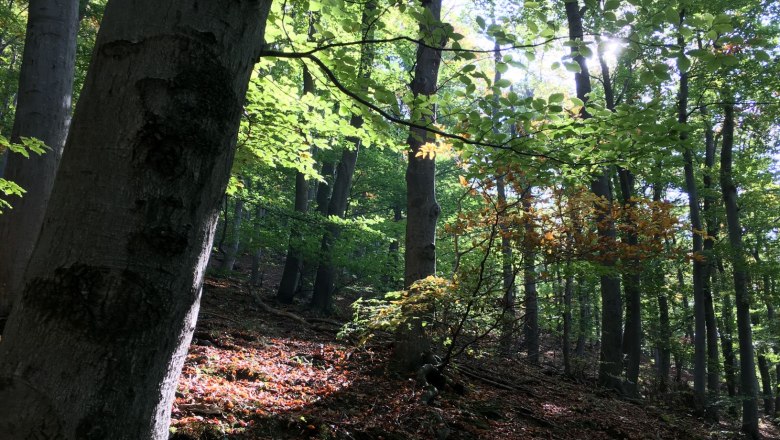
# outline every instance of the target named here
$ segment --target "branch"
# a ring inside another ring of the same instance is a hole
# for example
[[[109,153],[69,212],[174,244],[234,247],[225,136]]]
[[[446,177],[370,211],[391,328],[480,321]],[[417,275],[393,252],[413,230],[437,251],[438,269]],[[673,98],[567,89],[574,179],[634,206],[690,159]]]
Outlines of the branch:
[[[517,155],[532,157],[542,157],[557,163],[575,166],[580,165],[591,165],[591,163],[576,164],[565,160],[542,153],[532,153],[518,150],[515,146],[509,146],[511,142],[522,138],[513,138],[502,144],[494,144],[470,139],[464,136],[445,132],[432,126],[419,124],[402,119],[393,115],[350,90],[340,82],[333,71],[324,64],[320,59],[313,55],[313,51],[298,53],[294,53],[271,50],[260,50],[259,57],[273,57],[295,59],[307,59],[315,63],[337,89],[351,98],[382,116],[389,121],[408,127],[426,131],[442,137],[459,141],[465,144],[512,151]]]

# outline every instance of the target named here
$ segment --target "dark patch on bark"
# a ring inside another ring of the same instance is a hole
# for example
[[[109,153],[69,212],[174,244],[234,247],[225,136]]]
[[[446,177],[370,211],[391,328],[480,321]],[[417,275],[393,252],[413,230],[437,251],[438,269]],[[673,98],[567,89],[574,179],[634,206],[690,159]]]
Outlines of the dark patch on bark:
[[[99,50],[104,56],[116,59],[120,59],[128,56],[137,54],[140,50],[139,44],[124,40],[117,40],[104,44]]]
[[[102,425],[111,420],[110,416],[104,413],[99,413],[97,414],[91,414],[81,420],[76,429],[76,438],[79,440],[100,440],[106,438],[105,430]]]
[[[84,265],[76,265],[69,267],[56,269],[53,279],[35,278],[27,284],[23,300],[26,306],[35,308],[42,320],[57,320],[71,327],[73,332],[84,334],[90,339],[100,343],[106,343],[129,338],[136,333],[144,332],[158,323],[162,316],[168,316],[171,305],[166,299],[170,296],[162,292],[135,272],[130,270],[114,271],[106,267],[96,267]]]

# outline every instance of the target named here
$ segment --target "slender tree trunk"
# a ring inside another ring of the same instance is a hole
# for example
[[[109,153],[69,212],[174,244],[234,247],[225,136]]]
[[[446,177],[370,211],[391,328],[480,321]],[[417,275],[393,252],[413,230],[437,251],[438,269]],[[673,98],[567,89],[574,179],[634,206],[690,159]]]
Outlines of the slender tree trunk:
[[[333,254],[335,242],[340,234],[340,228],[336,225],[329,223],[322,240],[320,253],[321,257],[317,271],[311,304],[311,308],[321,313],[330,313],[336,273],[336,267],[333,261]],[[346,141],[354,147],[344,149],[339,163],[336,170],[336,178],[328,206],[328,216],[345,217],[348,204],[349,193],[361,143],[360,139],[356,137],[349,137]],[[374,58],[374,49],[372,45],[362,45],[361,50],[361,55],[358,79],[363,81],[360,86],[362,92],[367,91],[367,81],[370,77]],[[365,3],[362,18],[362,28],[364,37],[369,40],[373,38],[374,32],[373,22],[376,16],[377,4],[375,0],[371,0]],[[350,125],[355,128],[360,128],[363,124],[363,117],[354,113],[350,120]]]
[[[608,272],[601,275],[601,296],[602,300],[601,321],[601,347],[599,369],[599,385],[622,391],[622,318],[623,312],[619,278],[614,274]],[[611,249],[615,240],[614,222],[610,219],[611,206],[613,198],[609,172],[606,168],[591,184],[591,191],[602,200],[597,205],[598,234],[601,249]],[[569,30],[569,38],[573,41],[582,41],[584,34],[579,0],[564,2]],[[588,67],[583,56],[573,47],[572,49],[576,54],[573,60],[580,65],[580,72],[575,74],[576,94],[579,99],[587,103],[591,85]],[[614,259],[607,259],[604,264],[609,272],[614,265]],[[584,106],[579,116],[586,118],[590,117]]]
[[[579,313],[578,332],[578,336],[575,349],[575,353],[578,358],[583,358],[585,353],[585,347],[587,340],[587,335],[591,326],[590,319],[590,297],[589,290],[583,287],[584,277],[578,277],[577,284],[577,293]]]
[[[671,337],[672,335],[669,314],[669,310],[668,295],[666,291],[666,282],[662,262],[660,259],[655,261],[652,274],[652,282],[653,286],[656,291],[659,313],[659,330],[658,357],[658,388],[660,392],[664,393],[668,391],[669,374],[671,366],[671,359],[670,355],[671,347]],[[653,187],[653,202],[660,203],[662,195],[662,186],[655,184]]]
[[[536,364],[539,363],[539,316],[538,297],[536,277],[536,256],[534,239],[535,231],[532,189],[529,185],[522,196],[521,202],[527,219],[524,226],[526,238],[524,242],[523,251],[524,304],[525,312],[523,330],[524,342],[529,362]]]
[[[689,198],[689,209],[691,222],[693,249],[693,289],[694,311],[694,391],[695,411],[702,416],[707,405],[705,390],[706,382],[706,334],[704,280],[706,255],[703,255],[702,224],[699,207],[700,203],[694,171],[693,154],[690,147],[685,144],[688,138],[688,131],[682,130],[679,136],[683,151],[685,185]],[[678,97],[678,122],[682,127],[688,124],[688,101],[689,95],[688,72],[681,69]],[[683,36],[678,36],[678,46],[685,47]],[[685,12],[680,12],[680,22],[682,26]]]
[[[563,294],[564,311],[563,316],[563,350],[564,370],[565,374],[569,376],[573,374],[571,359],[571,340],[572,316],[571,312],[572,304],[573,276],[570,262],[567,262],[565,270],[566,272],[564,289]]]
[[[715,212],[715,206],[717,199],[713,183],[712,175],[716,152],[716,145],[711,123],[707,120],[705,131],[705,170],[703,178],[704,184],[704,197],[703,216],[706,221],[707,233],[703,243],[703,250],[707,259],[702,276],[703,280],[702,286],[705,303],[705,316],[707,343],[707,378],[708,400],[707,415],[710,420],[718,420],[718,410],[717,406],[720,383],[720,375],[718,345],[718,334],[717,321],[714,309],[713,292],[713,285],[712,281],[715,268],[713,254],[715,239],[719,233],[719,226]],[[707,119],[708,114],[704,106],[701,114]]]
[[[227,244],[224,257],[221,266],[221,271],[228,272],[233,270],[239,251],[241,243],[241,230],[244,213],[244,202],[242,197],[237,194],[235,198],[234,212],[231,227],[231,241]]]
[[[774,415],[774,404],[772,392],[771,377],[770,369],[765,350],[759,349],[757,354],[758,366],[761,380],[764,406],[764,412],[766,416],[771,417]]]
[[[626,392],[631,395],[637,395],[639,390],[638,384],[641,356],[642,325],[641,320],[640,264],[636,258],[630,255],[626,259],[626,267],[623,278],[626,301],[626,320],[623,341],[623,353],[627,356],[626,365]],[[626,169],[620,168],[618,170],[623,206],[631,208],[635,207],[634,192],[634,178],[633,173]],[[629,231],[626,235],[626,239],[629,249],[636,250],[639,244],[635,225],[630,213],[624,217],[624,221],[629,227]],[[604,84],[610,84],[606,80]]]
[[[721,156],[720,180],[726,213],[729,240],[732,250],[734,280],[740,359],[740,393],[743,404],[743,417],[742,430],[752,438],[759,438],[757,399],[757,384],[755,370],[750,311],[750,296],[748,290],[748,281],[747,263],[743,255],[742,230],[740,221],[736,187],[732,175],[732,153],[734,138],[734,111],[733,104],[724,105],[723,138]]]
[[[270,1],[238,0],[227,4],[208,2],[139,0],[135,2],[110,1],[105,12],[91,65],[74,119],[42,229],[25,276],[25,288],[9,319],[0,350],[0,428],[5,440],[40,438],[73,439],[166,440],[177,381],[196,322],[204,273],[212,243],[218,206],[228,180],[247,85],[262,41]]]
[[[408,139],[408,164],[406,173],[407,195],[407,218],[405,244],[405,257],[404,284],[406,288],[410,287],[414,282],[435,274],[436,268],[436,257],[435,246],[436,226],[440,211],[435,194],[435,159],[428,157],[417,157],[423,144],[436,141],[433,135],[420,128],[410,128]],[[439,22],[441,15],[441,0],[421,0],[422,5],[429,13],[434,22],[429,25],[420,23],[420,31],[427,45],[418,44],[414,77],[410,87],[415,98],[424,100],[437,92],[438,73],[441,60],[441,50],[446,42],[442,37],[438,42],[434,38],[435,30],[442,25]],[[402,325],[396,334],[394,350],[391,359],[391,368],[397,371],[415,371],[420,363],[420,354],[429,351],[429,343],[419,319],[413,319],[406,325]],[[430,116],[423,116],[415,122],[421,125],[429,125],[435,123],[435,105],[424,109],[431,112]]]
[[[736,397],[736,359],[733,347],[733,328],[732,324],[734,320],[731,296],[725,289],[720,288],[721,284],[725,278],[724,270],[721,263],[718,263],[718,271],[713,271],[713,276],[717,276],[717,279],[713,278],[713,286],[718,286],[718,291],[722,291],[721,304],[720,340],[724,358],[723,363],[728,395],[732,399]],[[730,405],[729,411],[732,415],[736,415],[736,406]]]
[[[513,268],[513,255],[509,237],[509,229],[505,219],[505,212],[507,205],[506,189],[503,175],[497,175],[496,184],[498,196],[498,206],[500,219],[502,269],[502,278],[503,296],[501,317],[502,321],[501,334],[499,344],[501,353],[510,356],[515,337],[514,333],[516,314],[515,274]],[[500,134],[499,101],[499,95],[494,93],[492,103],[493,134]],[[500,46],[496,40],[494,44],[494,84],[501,79],[501,72],[497,69],[501,58]]]
[[[10,140],[18,143],[21,137],[33,137],[45,143],[51,150],[41,156],[33,154],[28,159],[18,154],[6,155],[3,177],[21,186],[26,192],[23,198],[10,198],[13,209],[5,211],[0,217],[0,304],[0,317],[7,316],[16,297],[22,292],[25,270],[39,234],[61,156],[70,121],[72,92],[74,77],[78,20],[78,0],[30,0],[27,12],[28,16],[27,28],[18,89],[16,112]]]
[[[280,303],[291,304],[297,291],[301,280],[304,261],[301,249],[303,238],[301,221],[293,217],[290,236],[285,264],[276,297]],[[294,208],[295,213],[303,217],[308,210],[309,201],[311,192],[309,183],[302,172],[296,172]],[[315,93],[314,81],[306,65],[303,63],[303,95]],[[309,41],[313,40],[314,29],[313,22],[309,28]]]

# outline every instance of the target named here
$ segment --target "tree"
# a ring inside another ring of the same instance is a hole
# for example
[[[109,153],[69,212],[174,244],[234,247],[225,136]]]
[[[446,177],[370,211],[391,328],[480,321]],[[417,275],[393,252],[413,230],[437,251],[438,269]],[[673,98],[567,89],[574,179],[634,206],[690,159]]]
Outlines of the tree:
[[[243,0],[224,4],[174,0],[108,3],[95,50],[41,232],[25,276],[23,292],[10,318],[0,349],[0,431],[8,439],[57,438],[167,439],[171,402],[198,311],[203,275],[213,237],[217,208],[226,185],[248,81],[262,41],[270,1]]]
[[[328,224],[322,239],[321,250],[321,259],[316,276],[311,304],[313,309],[325,313],[329,313],[332,306],[332,300],[336,270],[333,260],[333,254],[335,242],[340,233],[339,226],[334,224]],[[354,136],[347,137],[348,146],[343,149],[341,158],[336,168],[336,175],[328,206],[327,215],[340,218],[345,218],[350,190],[361,144],[361,138]],[[369,44],[362,44],[361,49],[358,73],[356,81],[360,90],[366,93],[374,59],[374,48]],[[374,23],[376,19],[377,6],[375,1],[369,0],[364,4],[361,23],[361,35],[364,40],[372,40],[374,35]],[[360,114],[354,113],[350,119],[350,126],[356,129],[363,127],[364,119]]]
[[[607,272],[601,275],[602,320],[601,335],[601,346],[599,370],[599,384],[606,387],[622,390],[621,376],[622,370],[622,304],[619,279],[615,274]],[[569,39],[576,45],[572,47],[573,58],[579,69],[575,74],[576,94],[580,102],[587,103],[592,89],[587,65],[584,57],[577,47],[577,43],[582,43],[584,35],[581,12],[578,1],[565,2],[565,8],[569,29]],[[609,218],[613,198],[609,170],[605,169],[592,180],[591,189],[594,194],[602,199],[598,202],[600,213],[598,219],[599,240],[604,248],[608,248],[615,238],[614,224]],[[605,271],[610,271],[615,262],[608,259],[604,261]],[[579,115],[584,119],[591,117],[583,105]]]
[[[727,103],[724,107],[723,135],[720,165],[720,181],[726,213],[729,243],[731,247],[733,266],[733,271],[739,340],[740,364],[740,393],[742,401],[742,430],[752,438],[760,438],[758,427],[757,390],[750,311],[750,297],[748,291],[748,283],[747,262],[745,261],[736,186],[733,181],[732,170],[734,138],[734,107],[733,103]]]
[[[25,268],[31,255],[41,226],[61,155],[71,116],[71,101],[74,77],[79,5],[78,0],[57,1],[53,0],[31,0],[29,6],[26,39],[20,74],[17,106],[11,137],[11,142],[19,142],[22,137],[36,138],[49,147],[50,151],[43,155],[32,155],[28,158],[18,154],[8,156],[3,176],[23,188],[27,193],[21,198],[13,201],[13,208],[0,217],[0,242],[4,244],[0,249],[0,318],[8,315],[16,293],[21,289]]]
[[[416,281],[435,274],[436,264],[435,236],[437,220],[441,210],[436,200],[435,187],[436,164],[434,156],[425,154],[422,147],[435,141],[435,136],[423,128],[411,127],[407,142],[409,146],[406,177],[407,191],[407,221],[406,225],[404,286],[408,288]],[[427,99],[436,93],[439,68],[441,61],[441,49],[447,41],[441,21],[441,0],[420,0],[425,11],[420,26],[424,44],[418,44],[415,72],[410,88],[415,98],[415,104],[411,111],[420,126],[432,126],[435,122],[436,109]],[[428,350],[428,343],[422,331],[421,321],[418,317],[410,322],[407,328],[402,327],[396,335],[395,346],[391,362],[396,370],[403,371],[415,370],[420,361],[420,354]]]

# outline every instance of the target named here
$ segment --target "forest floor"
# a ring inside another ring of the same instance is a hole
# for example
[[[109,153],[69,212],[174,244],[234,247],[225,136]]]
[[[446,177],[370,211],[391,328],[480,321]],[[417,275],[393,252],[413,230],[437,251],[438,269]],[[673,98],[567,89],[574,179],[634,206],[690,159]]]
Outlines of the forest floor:
[[[382,342],[360,348],[336,339],[338,327],[330,320],[318,320],[298,306],[282,307],[273,303],[271,291],[254,292],[268,305],[262,308],[239,279],[207,278],[198,324],[180,379],[171,424],[171,440],[264,439],[375,439],[380,440],[441,439],[740,439],[735,421],[710,424],[691,415],[685,401],[688,392],[677,392],[663,402],[652,398],[629,402],[594,386],[592,378],[576,381],[562,375],[552,363],[539,368],[513,359],[463,357],[456,362],[458,369],[451,372],[455,380],[466,385],[462,395],[447,389],[430,404],[421,402],[422,390],[413,379],[390,375],[384,370],[391,345]],[[780,438],[778,428],[762,421],[765,438]]]

